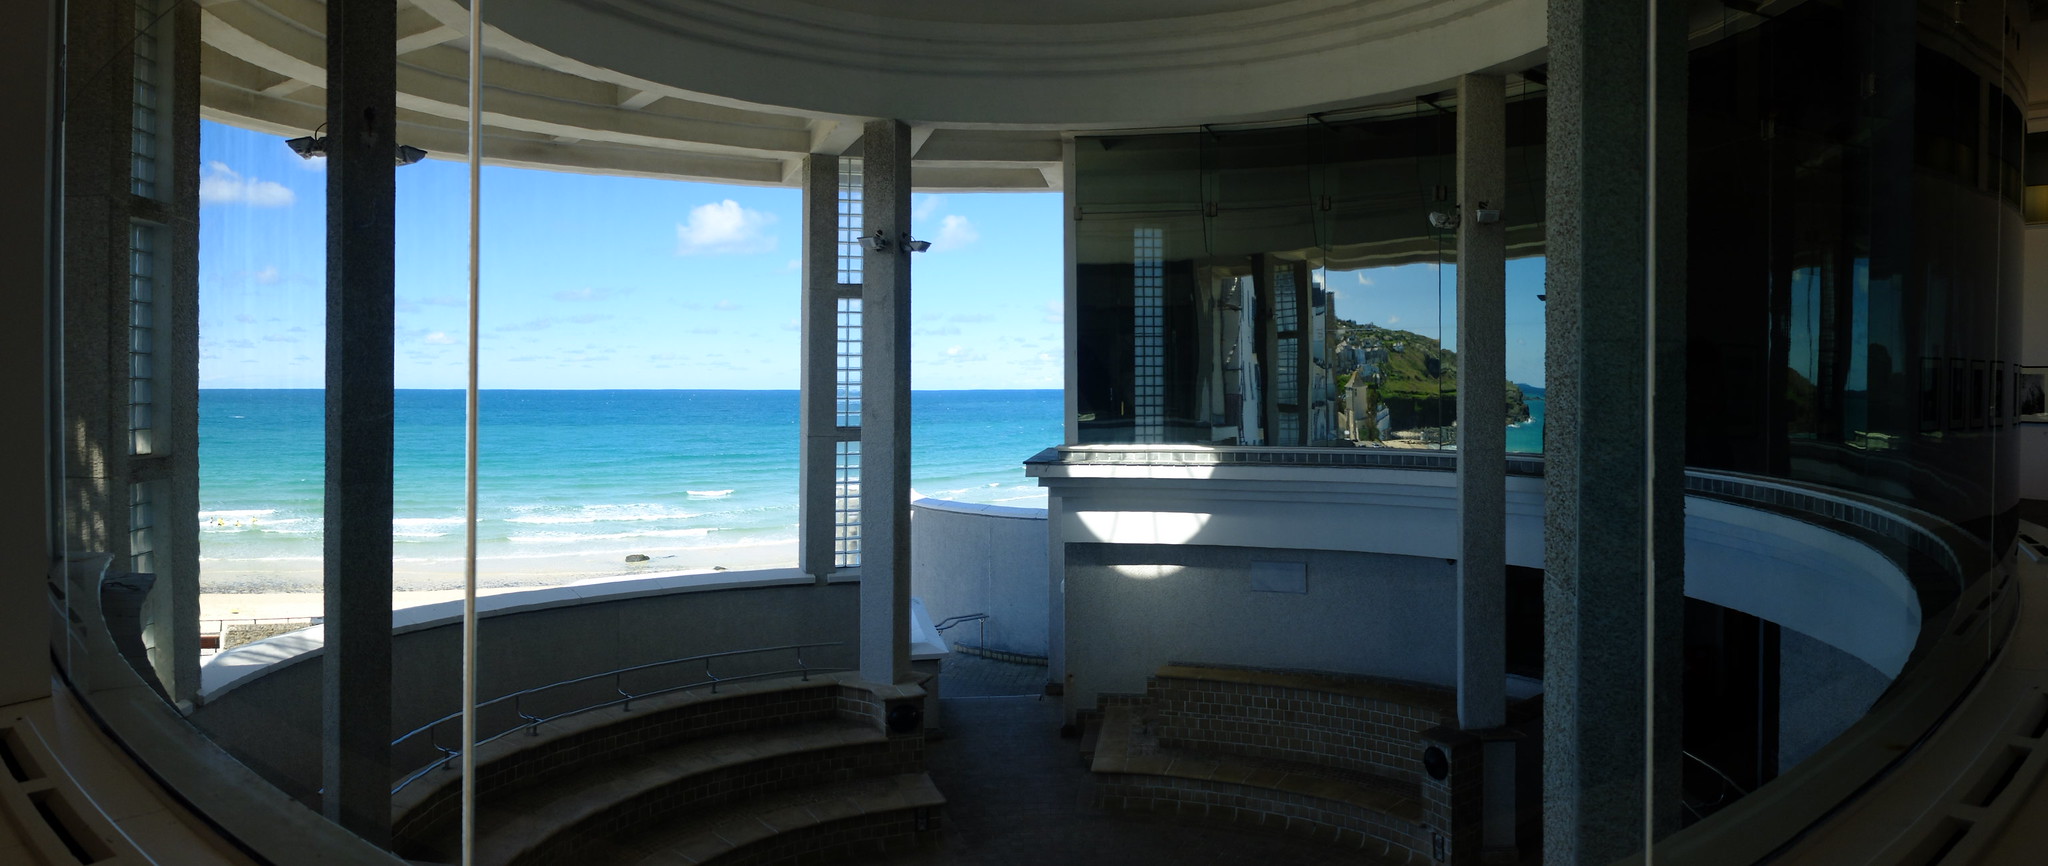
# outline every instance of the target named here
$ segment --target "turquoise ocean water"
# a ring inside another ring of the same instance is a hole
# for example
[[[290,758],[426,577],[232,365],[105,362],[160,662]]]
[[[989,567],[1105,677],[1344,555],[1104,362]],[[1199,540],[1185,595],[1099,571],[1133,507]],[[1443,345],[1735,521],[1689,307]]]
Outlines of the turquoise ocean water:
[[[1538,453],[1542,451],[1545,410],[1545,400],[1540,397],[1528,397],[1524,399],[1529,407],[1531,418],[1527,421],[1509,426],[1506,436],[1506,449],[1510,452]]]
[[[547,391],[515,390],[482,393],[479,548],[485,583],[549,583],[616,574],[795,563],[798,440],[796,391]],[[316,588],[319,581],[323,488],[323,394],[316,390],[201,390],[201,582],[210,592]],[[1061,440],[1061,393],[1047,391],[920,391],[913,398],[913,488],[928,496],[977,503],[1043,506],[1045,493],[1023,474],[1022,461]],[[463,392],[397,391],[394,563],[400,589],[459,586],[462,555]],[[1510,451],[1540,451],[1544,402],[1531,399],[1532,420],[1508,429]],[[651,557],[644,565],[624,564],[631,553]]]
[[[567,579],[608,574],[794,562],[798,450],[796,391],[484,391],[480,397],[479,554],[486,572]],[[206,390],[201,391],[201,579],[210,591],[299,588],[318,579],[323,482],[322,392],[315,390]],[[1022,461],[1061,439],[1061,396],[1059,391],[923,391],[913,396],[913,487],[925,495],[971,502],[1043,506],[1045,493],[1023,475]],[[463,392],[399,390],[396,401],[395,565],[402,589],[444,586],[459,576],[463,547]],[[653,557],[645,566],[624,567],[629,553]]]

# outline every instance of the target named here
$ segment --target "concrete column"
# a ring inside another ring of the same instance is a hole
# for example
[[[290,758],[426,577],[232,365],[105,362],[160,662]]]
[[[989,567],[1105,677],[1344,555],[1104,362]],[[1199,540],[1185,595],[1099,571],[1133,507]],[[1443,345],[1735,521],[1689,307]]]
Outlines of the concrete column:
[[[326,816],[375,844],[388,845],[391,779],[391,643],[394,337],[395,6],[386,0],[328,0],[328,61],[326,464],[324,517],[323,804]]]
[[[911,383],[910,373],[911,259],[902,243],[910,234],[911,153],[909,127],[901,121],[881,120],[866,123],[863,137],[864,235],[881,234],[887,248],[866,251],[863,260],[863,394],[860,435],[862,466],[861,511],[861,677],[874,682],[899,683],[910,676],[908,625],[910,589],[909,498]]]
[[[57,259],[51,254],[61,230],[52,206],[58,197],[58,141],[53,126],[58,15],[53,2],[30,2],[9,15],[9,27],[0,29],[0,77],[11,83],[0,91],[0,111],[17,123],[15,134],[0,138],[0,186],[13,192],[0,201],[0,223],[11,227],[0,235],[0,284],[11,286],[15,314],[0,318],[0,367],[10,371],[0,386],[0,472],[0,513],[10,517],[0,523],[0,659],[0,707],[49,695],[51,599],[45,582],[61,539],[52,494],[51,398],[57,395],[50,373],[56,353],[55,324],[62,302],[48,289]]]
[[[1457,248],[1457,391],[1460,546],[1458,565],[1458,709],[1460,726],[1467,729],[1493,728],[1505,724],[1505,399],[1505,222],[1479,223],[1480,210],[1502,208],[1505,195],[1505,82],[1500,76],[1473,76],[1460,79],[1457,118],[1458,199],[1462,219]]]
[[[1459,726],[1468,730],[1497,729],[1506,723],[1505,664],[1505,296],[1505,223],[1497,219],[1482,223],[1482,212],[1502,209],[1505,195],[1505,83],[1503,77],[1472,75],[1460,79],[1457,121],[1458,198],[1461,219],[1457,256],[1457,372],[1458,464],[1460,529],[1457,674]],[[1515,741],[1503,739],[1484,742],[1481,759],[1483,818],[1478,836],[1482,851],[1515,851]]]
[[[805,156],[803,171],[800,410],[800,527],[799,567],[822,582],[834,569],[834,500],[836,444],[839,440],[836,416],[837,327],[836,314],[838,284],[837,211],[839,192],[839,158],[826,153]]]
[[[1549,13],[1547,352],[1544,813],[1546,863],[1606,863],[1644,850],[1646,823],[1653,837],[1677,828],[1679,813],[1683,531],[1686,4],[1673,0],[1645,4],[1550,0]],[[1653,67],[1651,8],[1656,17]]]

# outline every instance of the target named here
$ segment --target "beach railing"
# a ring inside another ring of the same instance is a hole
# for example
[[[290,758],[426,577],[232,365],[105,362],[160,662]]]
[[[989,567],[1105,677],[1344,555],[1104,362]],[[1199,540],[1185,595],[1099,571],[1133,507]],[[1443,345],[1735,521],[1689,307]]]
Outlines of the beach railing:
[[[809,666],[804,659],[804,650],[843,646],[843,642],[823,642],[753,648],[695,655],[630,666],[515,691],[477,704],[477,712],[508,704],[517,722],[475,741],[478,747],[522,730],[535,737],[541,724],[616,705],[629,712],[633,701],[708,686],[713,695],[722,683],[796,675],[806,682],[811,672],[829,673],[850,669]],[[441,756],[398,781],[391,790],[394,794],[437,769],[452,769],[462,751],[443,745],[439,737],[440,727],[463,717],[459,709],[393,739],[393,750],[422,735]],[[548,691],[584,684],[599,683],[610,678],[610,693],[619,696],[544,715],[527,713],[526,701]],[[640,691],[627,691],[625,680],[628,675],[692,663],[702,663],[702,679]],[[782,652],[794,652],[794,667],[719,676],[712,670],[715,661],[737,657]]]
[[[249,643],[279,634],[322,624],[323,617],[245,617],[241,618],[216,618],[199,620],[200,639],[200,654],[205,657],[241,644],[230,644],[230,629],[237,627],[262,628],[271,626],[275,633],[261,635],[239,643]]]

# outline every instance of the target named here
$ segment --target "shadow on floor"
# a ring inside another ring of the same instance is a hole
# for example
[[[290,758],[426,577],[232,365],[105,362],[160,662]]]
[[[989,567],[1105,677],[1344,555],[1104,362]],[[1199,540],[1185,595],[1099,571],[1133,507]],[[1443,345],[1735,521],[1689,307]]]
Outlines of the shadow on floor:
[[[1186,866],[1197,864],[1368,864],[1405,862],[1293,839],[1160,819],[1102,814],[1088,807],[1089,774],[1078,762],[1078,742],[1058,737],[1061,714],[1058,698],[961,696],[942,699],[946,738],[927,744],[928,772],[948,801],[941,843],[935,848],[868,861],[892,866],[984,864],[1096,864]],[[1046,668],[976,660],[982,664],[1031,669],[1023,672],[986,671],[990,676],[1042,677]],[[957,694],[948,683],[945,694]]]

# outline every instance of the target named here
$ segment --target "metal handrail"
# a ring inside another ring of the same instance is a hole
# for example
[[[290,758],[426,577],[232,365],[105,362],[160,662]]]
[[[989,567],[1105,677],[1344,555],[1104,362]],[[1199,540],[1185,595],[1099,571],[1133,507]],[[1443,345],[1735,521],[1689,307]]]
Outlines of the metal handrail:
[[[547,722],[603,708],[623,705],[628,712],[632,701],[709,685],[714,695],[720,683],[798,674],[806,682],[810,672],[834,672],[848,669],[810,667],[802,657],[805,649],[842,646],[845,642],[820,642],[725,651],[670,659],[620,668],[519,690],[476,704],[477,711],[511,700],[519,723],[476,741],[481,746],[523,729],[536,736],[538,726]],[[521,702],[525,697],[556,688],[600,680],[613,677],[613,690],[621,698],[591,704],[546,716],[536,716],[525,712]],[[622,682],[624,675],[660,667],[695,661],[704,662],[704,680],[635,693],[624,690]],[[785,669],[721,677],[712,673],[711,662],[719,658],[779,651],[795,650],[797,667]],[[460,710],[431,721],[392,740],[393,748],[423,733],[429,735],[430,745],[444,756],[404,777],[390,791],[394,794],[435,769],[448,767],[461,751],[441,745],[435,733],[438,726],[463,717]]]
[[[986,621],[990,618],[990,614],[982,612],[949,617],[934,626],[935,632],[943,632],[948,629],[965,622],[971,621],[980,622],[980,639],[977,649],[987,650],[986,637]]]
[[[1684,757],[1689,758],[1717,776],[1726,784],[1741,794],[1746,795],[1750,792],[1713,764],[1688,751],[1680,750]]]

